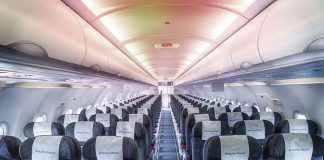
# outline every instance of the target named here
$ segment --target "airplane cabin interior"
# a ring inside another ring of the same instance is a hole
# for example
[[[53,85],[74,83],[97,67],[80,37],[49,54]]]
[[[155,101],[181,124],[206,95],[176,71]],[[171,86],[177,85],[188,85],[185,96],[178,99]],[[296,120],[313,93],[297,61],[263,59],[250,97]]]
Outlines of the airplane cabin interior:
[[[0,160],[6,160],[324,160],[324,0],[1,0],[0,7]]]

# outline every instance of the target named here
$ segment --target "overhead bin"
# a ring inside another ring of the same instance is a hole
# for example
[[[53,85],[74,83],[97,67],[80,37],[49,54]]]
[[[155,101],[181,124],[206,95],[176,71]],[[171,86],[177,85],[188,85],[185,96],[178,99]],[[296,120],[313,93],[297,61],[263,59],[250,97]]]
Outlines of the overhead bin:
[[[302,0],[294,2],[282,0],[283,1],[276,1],[253,19],[226,41],[188,71],[175,82],[178,84],[191,80],[195,80],[217,75],[227,72],[239,69],[244,69],[254,65],[292,55],[309,51],[324,49],[322,45],[324,42],[324,11],[322,6],[324,6],[324,1],[320,0]]]
[[[29,46],[35,44],[45,49],[49,57],[80,65],[82,62],[85,55],[85,45],[82,31],[79,24],[74,17],[77,15],[59,1],[46,1],[38,0],[32,3],[28,1],[2,1],[0,7],[1,12],[0,17],[1,21],[7,23],[1,23],[0,32],[0,45],[9,45],[13,43],[24,44],[27,50],[32,52],[32,50],[28,50]]]
[[[33,55],[33,48],[39,46],[45,50],[49,58],[52,58],[83,66],[89,67],[97,71],[102,71],[118,75],[124,77],[144,82],[154,82],[154,79],[113,45],[91,26],[69,8],[62,1],[53,1],[47,2],[40,0],[36,0],[37,2],[30,3],[22,1],[6,1],[2,3],[9,3],[0,6],[1,13],[0,18],[8,23],[2,24],[0,28],[0,35],[1,33],[0,42],[1,45],[9,45],[14,43],[17,48],[19,47],[20,51]],[[9,10],[8,6],[11,6]],[[17,46],[17,44],[22,46]]]
[[[233,48],[234,37],[231,37],[217,48],[209,54],[203,59],[189,70],[177,80],[176,79],[176,84],[184,83],[188,81],[189,80],[195,80],[208,77],[209,76],[220,74],[231,71],[235,69],[232,63],[231,56],[232,46]]]
[[[262,63],[262,59],[259,55],[258,46],[258,40],[259,32],[262,26],[262,24],[271,6],[265,10],[253,19],[240,30],[236,33],[235,34],[235,38],[233,46],[233,49],[231,53],[232,55],[232,61],[235,68],[236,69],[242,69],[247,68],[255,64]]]
[[[261,29],[259,41],[259,49],[261,56],[264,61],[268,61],[295,54],[301,53],[314,41],[324,36],[324,9],[323,11],[324,1],[322,0],[299,0],[294,2],[290,1],[283,0],[275,2],[275,6],[271,9],[264,22]]]

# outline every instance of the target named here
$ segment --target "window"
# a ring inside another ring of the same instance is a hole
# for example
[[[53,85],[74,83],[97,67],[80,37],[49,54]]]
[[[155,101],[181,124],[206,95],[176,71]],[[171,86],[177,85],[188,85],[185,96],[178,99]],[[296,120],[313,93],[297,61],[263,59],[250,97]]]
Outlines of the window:
[[[8,130],[9,126],[8,128],[8,123],[6,122],[0,122],[0,135],[7,135],[8,134]]]
[[[273,110],[269,107],[265,107],[265,112],[273,112]]]
[[[307,119],[306,115],[302,113],[302,112],[297,110],[297,111],[294,112],[294,118],[297,119]]]
[[[44,113],[43,115],[36,117],[35,116],[34,122],[46,122],[46,116]]]
[[[92,105],[90,104],[85,108],[88,109],[92,108]]]
[[[72,109],[68,109],[65,114],[73,114],[73,110]]]

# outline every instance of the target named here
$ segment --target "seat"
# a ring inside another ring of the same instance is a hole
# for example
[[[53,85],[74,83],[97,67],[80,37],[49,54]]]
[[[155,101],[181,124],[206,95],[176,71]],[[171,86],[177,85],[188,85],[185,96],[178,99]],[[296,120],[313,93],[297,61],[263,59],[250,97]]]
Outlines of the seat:
[[[85,115],[77,114],[64,114],[66,115],[62,115],[58,117],[57,122],[63,125],[64,127],[65,129],[67,125],[74,122],[83,121],[87,121],[87,119]]]
[[[116,115],[112,114],[94,114],[96,115],[92,115],[89,120],[90,121],[98,122],[102,124],[105,128],[105,135],[108,135],[108,129],[111,124],[118,122],[118,117]]]
[[[181,133],[185,136],[185,131],[186,119],[188,115],[196,113],[200,113],[200,109],[197,107],[192,107],[188,108],[184,108],[182,111],[180,119],[180,129]]]
[[[320,137],[316,135],[313,135],[305,133],[284,133],[282,134],[277,134],[270,137],[269,138],[266,142],[264,148],[264,160],[318,160],[323,158],[324,154],[324,140]]]
[[[192,155],[191,137],[192,131],[193,126],[198,122],[214,120],[216,120],[209,116],[209,114],[189,114],[186,120],[185,134],[185,138],[186,150],[189,155],[190,158]]]
[[[102,106],[101,107],[97,107],[97,109],[101,110],[102,112],[107,114],[111,113],[111,108],[110,107]]]
[[[17,138],[12,136],[1,136],[0,141],[0,151],[1,149],[0,155],[0,159],[19,159],[19,146],[21,145],[21,141]]]
[[[266,139],[271,135],[275,133],[275,128],[273,124],[269,121],[265,120],[243,120],[245,121],[240,121],[235,124],[233,134],[240,135],[247,135],[252,137],[258,140],[258,142],[262,145],[264,144]]]
[[[144,160],[147,158],[148,152],[147,147],[148,149],[148,145],[146,142],[146,130],[144,125],[140,123],[136,122],[120,122],[119,120],[119,122],[112,124],[111,125],[108,130],[108,135],[111,136],[116,136],[127,137],[131,138],[135,140],[138,147],[138,155],[140,160]]]
[[[230,130],[227,123],[222,121],[203,121],[195,124],[192,130],[191,140],[192,152],[192,160],[203,160],[203,147],[207,139],[214,136],[226,135],[230,133]]]
[[[219,115],[218,120],[227,122],[229,127],[230,127],[230,130],[233,131],[233,128],[236,123],[243,120],[248,120],[249,118],[249,117],[246,113],[238,112],[226,112],[228,113],[223,113]]]
[[[218,119],[219,115],[223,113],[226,113],[226,108],[224,107],[213,107],[208,109],[208,114],[215,119]]]
[[[132,139],[127,137],[107,136],[97,136],[99,137],[94,137],[88,140],[85,144],[82,149],[82,156],[84,160],[92,160],[102,159],[123,160],[138,160],[138,148],[136,142]]]
[[[88,120],[92,115],[96,114],[103,113],[103,111],[96,108],[92,108],[88,109],[83,109],[80,113],[81,115],[85,115],[87,118]]]
[[[128,114],[127,110],[123,108],[111,108],[111,114],[113,114],[117,116],[119,120],[122,120],[123,119],[123,115],[124,117],[127,113]]]
[[[152,143],[152,133],[151,124],[150,120],[148,116],[144,114],[128,114],[123,117],[123,121],[136,122],[143,124],[146,129],[146,140],[148,141],[146,141],[148,145],[151,145]],[[150,149],[148,148],[147,148],[148,150]]]
[[[254,113],[258,112],[257,108],[253,106],[238,106],[240,107],[236,107],[233,111],[234,112],[241,112],[246,113],[249,117]]]
[[[79,145],[78,144],[77,140],[71,137],[65,136],[37,136],[39,137],[30,138],[24,141],[20,147],[19,151],[20,155],[20,158],[26,160],[55,160],[77,160],[81,159],[81,150]]]
[[[52,136],[64,135],[64,126],[57,122],[31,122],[26,125],[23,130],[24,136],[28,138],[32,138],[37,136],[46,135],[54,135]]]
[[[261,157],[262,153],[262,149],[261,145],[257,142],[257,140],[252,137],[243,135],[232,135],[230,136],[215,136],[208,139],[205,143],[203,150],[203,156],[205,160],[222,160],[226,159],[237,160],[259,160]]]
[[[280,113],[276,112],[255,112],[257,113],[253,113],[251,116],[251,119],[254,120],[267,120],[274,124],[275,125],[277,125],[281,120],[282,122],[282,117]]]
[[[318,132],[318,127],[317,123],[311,120],[297,119],[288,119],[280,122],[276,125],[276,129],[275,132],[278,133],[302,133],[317,134]]]
[[[74,137],[79,142],[80,146],[83,146],[85,142],[89,139],[93,137],[101,136],[105,135],[105,132],[104,127],[101,123],[97,122],[87,121],[81,121],[79,122],[74,122],[70,124],[66,127],[66,130],[65,135],[68,136]]]

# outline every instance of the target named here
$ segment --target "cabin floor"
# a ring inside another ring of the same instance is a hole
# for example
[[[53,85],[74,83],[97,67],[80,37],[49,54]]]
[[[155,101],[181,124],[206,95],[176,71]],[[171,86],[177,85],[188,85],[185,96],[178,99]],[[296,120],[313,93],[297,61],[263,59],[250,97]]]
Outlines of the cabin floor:
[[[175,128],[174,129],[172,118],[170,109],[163,109],[161,115],[160,127],[158,135],[158,139],[157,158],[159,160],[179,160],[176,137]]]

